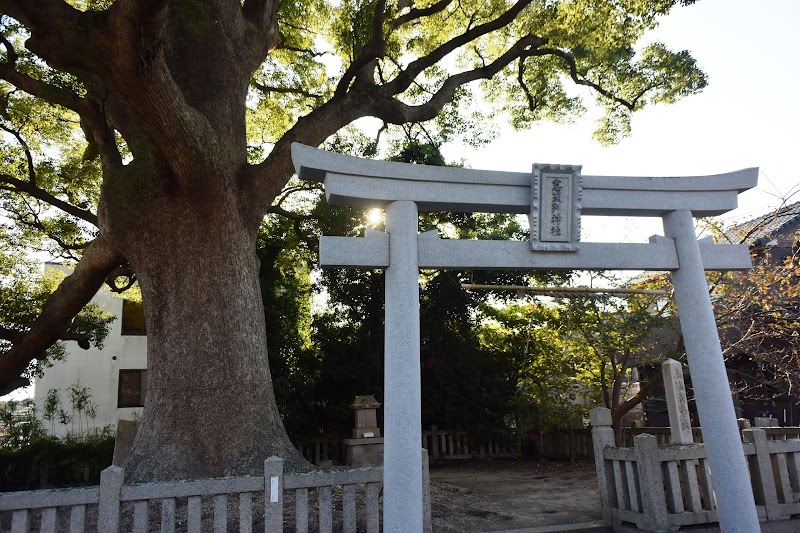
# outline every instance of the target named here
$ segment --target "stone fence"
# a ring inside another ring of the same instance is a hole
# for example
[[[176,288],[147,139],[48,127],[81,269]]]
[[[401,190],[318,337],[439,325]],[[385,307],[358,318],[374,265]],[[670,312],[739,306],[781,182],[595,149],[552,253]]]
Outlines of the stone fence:
[[[171,482],[123,485],[124,470],[113,465],[102,472],[100,485],[92,487],[6,493],[0,494],[0,530],[15,533],[26,533],[32,530],[48,533],[64,532],[77,533],[96,531],[104,533],[121,531],[137,533],[211,530],[215,532],[238,531],[242,533],[257,531],[284,532],[284,511],[293,507],[295,532],[307,532],[311,522],[314,530],[331,533],[335,520],[344,532],[363,531],[377,533],[381,530],[381,499],[383,472],[380,467],[335,471],[320,471],[302,474],[283,474],[283,459],[273,457],[264,461],[264,475]],[[430,532],[430,500],[427,464],[427,456],[423,454],[423,469],[425,520],[425,531]],[[316,495],[315,500],[309,503],[309,493]]]
[[[646,531],[674,531],[681,526],[718,522],[714,491],[703,444],[679,445],[660,445],[656,436],[645,433],[633,436],[633,447],[615,447],[610,410],[598,407],[590,412],[599,491],[603,509],[603,520],[618,526],[629,522]],[[785,428],[754,428],[742,430],[744,452],[748,465],[759,519],[769,522],[785,520],[800,513],[800,438],[784,438],[793,432],[779,431]]]
[[[645,434],[653,435],[657,440],[657,445],[662,446],[669,445],[671,437],[671,428],[667,427],[641,427],[639,428],[622,428],[622,437],[624,445],[629,447],[633,445],[633,439],[636,435]],[[760,428],[764,430],[767,440],[777,440],[800,439],[800,427],[793,427],[765,426]],[[703,443],[702,431],[700,427],[693,427],[692,432],[694,443]]]

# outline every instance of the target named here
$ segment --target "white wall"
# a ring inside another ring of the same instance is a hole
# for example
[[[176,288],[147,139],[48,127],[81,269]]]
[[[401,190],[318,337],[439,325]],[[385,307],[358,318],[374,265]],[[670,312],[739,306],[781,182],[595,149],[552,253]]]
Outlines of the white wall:
[[[98,428],[109,424],[116,425],[118,419],[132,419],[135,413],[141,412],[141,408],[117,408],[119,369],[146,369],[146,361],[147,345],[145,336],[121,335],[122,300],[103,287],[91,301],[117,317],[109,326],[109,332],[101,350],[93,346],[86,350],[81,349],[76,343],[71,341],[66,343],[67,357],[44,370],[44,376],[34,382],[34,399],[41,418],[45,397],[50,389],[58,389],[64,410],[71,414],[72,409],[67,390],[70,386],[77,385],[91,388],[92,402],[98,405],[96,418],[93,423]],[[58,436],[73,430],[72,424],[62,425],[55,421],[55,432]],[[56,268],[66,271],[61,265],[46,264],[46,268]],[[45,420],[45,427],[50,431],[51,423]]]

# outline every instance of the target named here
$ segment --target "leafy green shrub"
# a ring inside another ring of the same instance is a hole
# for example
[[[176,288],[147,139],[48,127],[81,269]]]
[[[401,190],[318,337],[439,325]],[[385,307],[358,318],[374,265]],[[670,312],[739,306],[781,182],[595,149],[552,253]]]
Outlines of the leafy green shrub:
[[[76,412],[79,431],[60,438],[48,433],[39,417],[33,400],[11,401],[0,405],[0,491],[27,490],[55,487],[98,484],[101,471],[112,463],[115,435],[113,426],[89,429],[89,421],[94,419],[93,406],[89,389],[75,385],[68,390],[73,409],[73,416],[68,415],[62,407],[56,390],[50,390],[44,403],[43,417],[49,424],[52,432],[56,416],[62,424],[75,421]]]
[[[69,435],[63,438],[46,435],[36,438],[20,447],[0,446],[0,491],[29,490],[44,488],[99,484],[101,471],[112,464],[115,436],[114,427],[109,425],[101,429],[91,430],[79,436]]]

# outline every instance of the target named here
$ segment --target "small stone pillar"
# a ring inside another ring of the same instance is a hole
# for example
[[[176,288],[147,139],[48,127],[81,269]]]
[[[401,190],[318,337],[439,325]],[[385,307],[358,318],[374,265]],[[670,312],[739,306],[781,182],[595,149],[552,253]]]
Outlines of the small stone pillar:
[[[662,371],[671,430],[671,444],[694,444],[691,423],[681,363],[670,358],[662,364]]]
[[[349,466],[379,466],[383,464],[383,446],[384,440],[381,436],[381,432],[378,426],[376,411],[381,405],[372,395],[357,396],[350,406],[355,415],[355,426],[353,430],[353,438],[343,440],[346,448],[345,463]]]
[[[612,427],[612,418],[610,409],[598,407],[590,410],[590,423],[592,427],[592,441],[598,485],[598,489],[601,501],[603,520],[608,523],[612,523],[613,515],[612,510],[616,505],[616,499],[614,475],[612,461],[604,459],[605,448],[615,448],[615,439]]]

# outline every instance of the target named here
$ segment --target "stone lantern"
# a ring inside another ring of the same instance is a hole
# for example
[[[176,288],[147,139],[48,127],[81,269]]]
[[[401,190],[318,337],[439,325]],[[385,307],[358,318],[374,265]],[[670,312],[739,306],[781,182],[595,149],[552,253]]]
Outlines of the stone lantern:
[[[383,464],[383,439],[377,423],[377,416],[376,411],[381,405],[371,394],[370,395],[356,396],[350,407],[354,412],[355,418],[355,426],[353,430],[353,438],[343,440],[346,450],[345,463],[350,466],[379,466]]]

